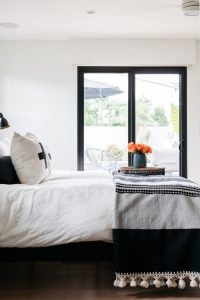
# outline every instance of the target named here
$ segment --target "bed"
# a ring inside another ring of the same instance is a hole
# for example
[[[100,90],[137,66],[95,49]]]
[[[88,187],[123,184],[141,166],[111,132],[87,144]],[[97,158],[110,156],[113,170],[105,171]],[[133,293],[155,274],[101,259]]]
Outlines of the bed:
[[[114,249],[116,276],[114,283],[115,287],[124,287],[128,284],[133,287],[140,286],[147,288],[151,285],[158,287],[164,286],[185,288],[186,284],[185,280],[189,280],[192,288],[200,284],[200,186],[182,177],[161,175],[153,176],[141,176],[117,173],[113,175],[108,173],[88,171],[80,172],[54,171],[50,177],[39,185],[26,185],[20,184],[0,186],[0,254],[1,260],[47,260],[112,259]]]
[[[50,177],[39,185],[26,185],[22,184],[8,185],[0,184],[0,246],[1,260],[9,259],[24,260],[32,260],[35,255],[35,259],[62,259],[79,258],[83,256],[87,258],[104,257],[111,258],[112,254],[112,226],[115,195],[115,191],[112,174],[107,173],[90,171],[86,172],[68,171],[53,171]]]

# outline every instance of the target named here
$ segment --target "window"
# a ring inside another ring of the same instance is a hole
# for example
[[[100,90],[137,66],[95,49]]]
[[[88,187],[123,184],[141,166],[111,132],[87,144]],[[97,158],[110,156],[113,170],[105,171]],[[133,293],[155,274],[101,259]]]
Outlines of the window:
[[[78,67],[78,170],[99,168],[100,169],[108,169],[114,167],[127,166],[130,161],[130,156],[128,159],[127,146],[128,141],[132,141],[150,144],[153,149],[153,153],[148,159],[149,164],[155,166],[164,166],[166,169],[166,173],[187,176],[187,159],[186,130],[187,126],[186,109],[186,68],[182,67],[134,67]]]

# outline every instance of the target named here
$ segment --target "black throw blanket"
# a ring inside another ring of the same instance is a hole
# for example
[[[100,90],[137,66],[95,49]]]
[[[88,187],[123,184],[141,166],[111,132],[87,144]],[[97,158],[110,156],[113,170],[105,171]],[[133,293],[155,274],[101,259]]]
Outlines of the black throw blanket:
[[[116,187],[116,198],[114,219],[113,234],[116,268],[116,279],[114,283],[115,287],[124,287],[129,283],[131,287],[140,286],[147,288],[153,284],[156,288],[163,286],[184,288],[186,284],[185,279],[190,279],[190,287],[197,287],[200,280],[200,187],[196,184],[182,177],[166,176],[139,176],[127,174],[115,174],[114,179]]]

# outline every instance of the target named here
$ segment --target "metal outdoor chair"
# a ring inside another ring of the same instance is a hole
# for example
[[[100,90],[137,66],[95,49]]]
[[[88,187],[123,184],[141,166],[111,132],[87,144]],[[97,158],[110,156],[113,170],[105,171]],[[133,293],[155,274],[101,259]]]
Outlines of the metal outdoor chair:
[[[151,163],[153,166],[160,167],[165,167],[165,174],[168,175],[178,175],[179,173],[179,150],[177,149],[173,149],[155,149],[153,150]]]
[[[115,157],[109,153],[101,149],[92,148],[88,148],[87,150],[86,148],[85,154],[90,164],[91,169],[107,170],[110,172],[116,169],[117,161]]]

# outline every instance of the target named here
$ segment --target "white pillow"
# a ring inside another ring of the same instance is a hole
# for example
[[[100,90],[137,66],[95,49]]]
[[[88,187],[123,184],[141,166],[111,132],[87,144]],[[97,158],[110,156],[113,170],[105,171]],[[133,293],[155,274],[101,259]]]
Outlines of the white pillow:
[[[46,156],[46,159],[45,164],[47,164],[49,172],[49,176],[51,173],[51,155],[47,146],[41,143],[39,139],[33,134],[29,132],[28,131],[25,135],[25,137],[27,137],[35,141],[40,144],[41,150],[43,146],[43,148]]]
[[[41,182],[49,176],[51,172],[50,161],[51,158],[47,148],[39,140],[39,139],[30,133],[28,133],[24,136],[21,135],[15,132],[12,140],[10,154],[11,152],[11,158],[18,177],[21,183],[26,184],[37,184]]]
[[[10,139],[6,138],[5,138],[1,140],[0,141],[0,156],[10,156],[10,146],[11,142]]]

